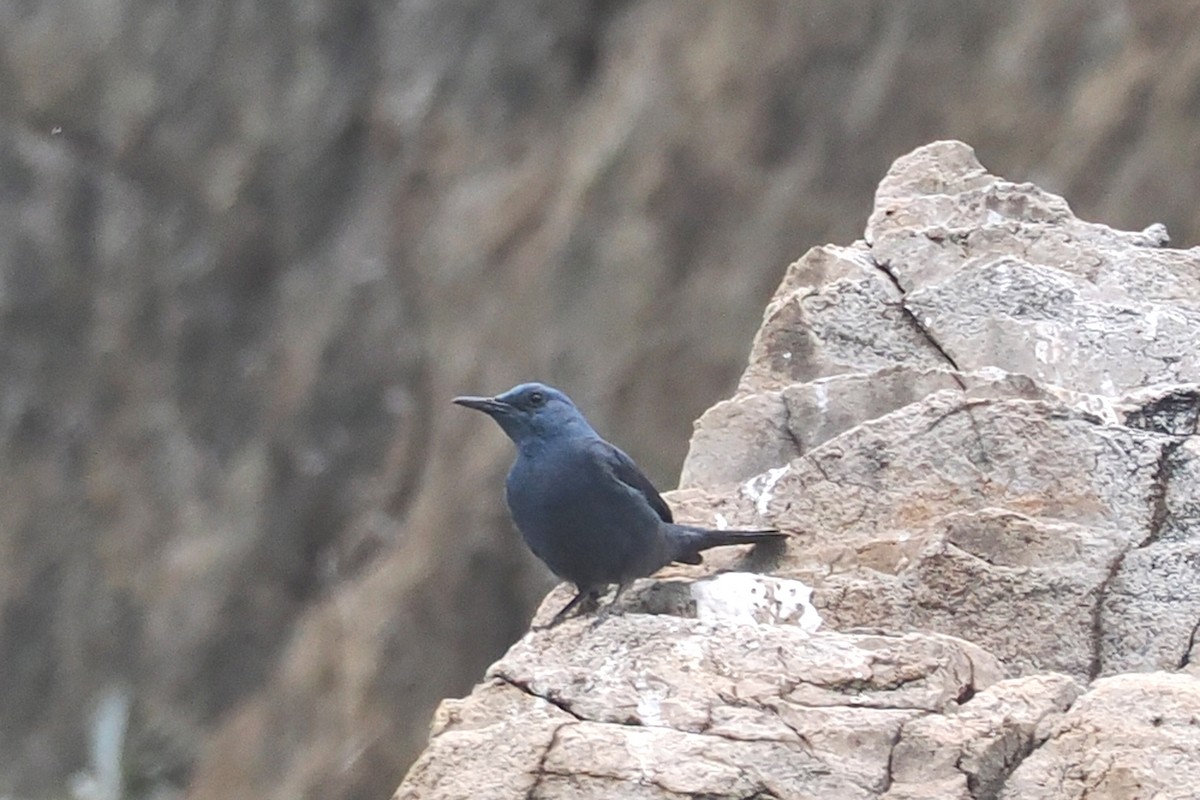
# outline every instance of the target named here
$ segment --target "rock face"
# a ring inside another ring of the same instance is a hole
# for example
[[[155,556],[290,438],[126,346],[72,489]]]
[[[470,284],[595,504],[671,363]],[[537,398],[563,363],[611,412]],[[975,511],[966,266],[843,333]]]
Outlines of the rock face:
[[[528,636],[489,670],[488,680],[470,699],[444,703],[434,723],[434,746],[416,765],[397,797],[419,799],[434,787],[445,797],[669,797],[723,793],[727,795],[870,797],[889,788],[892,745],[905,725],[926,716],[942,714],[996,679],[998,666],[992,658],[965,643],[929,634],[894,637],[834,634],[814,638],[789,626],[765,625],[747,640],[745,624],[703,623],[668,616],[630,617],[620,619],[600,635],[579,640],[583,622]],[[836,764],[824,758],[832,750],[839,753]]]
[[[847,247],[818,247],[793,264],[768,307],[736,396],[711,408],[697,423],[681,489],[670,497],[682,517],[703,523],[770,524],[795,533],[783,556],[716,554],[708,567],[770,570],[754,600],[796,580],[810,586],[822,629],[798,626],[796,613],[751,616],[708,606],[708,581],[647,581],[621,617],[592,628],[584,621],[529,635],[500,660],[470,697],[443,703],[429,744],[396,797],[456,797],[471,784],[487,797],[786,797],[1022,799],[1194,797],[1200,770],[1200,680],[1196,676],[1200,598],[1200,252],[1169,250],[1161,226],[1130,234],[1077,219],[1063,200],[1029,184],[1013,184],[984,171],[966,144],[939,141],[898,160],[880,185],[864,240]]]
[[[962,144],[938,144],[899,160],[881,184],[864,242],[848,248],[818,248],[793,265],[769,307],[737,396],[702,417],[684,473],[686,485],[709,488],[743,480],[742,502],[774,524],[799,531],[791,574],[817,587],[816,602],[833,626],[875,625],[935,629],[983,644],[1015,673],[1052,668],[1085,679],[1130,669],[1173,669],[1187,663],[1200,615],[1197,514],[1200,505],[1199,461],[1200,367],[1194,344],[1200,331],[1200,266],[1196,254],[1162,249],[1162,231],[1128,234],[1076,220],[1060,198],[986,174]],[[711,442],[738,458],[709,469],[719,458]],[[765,499],[759,473],[776,467]]]

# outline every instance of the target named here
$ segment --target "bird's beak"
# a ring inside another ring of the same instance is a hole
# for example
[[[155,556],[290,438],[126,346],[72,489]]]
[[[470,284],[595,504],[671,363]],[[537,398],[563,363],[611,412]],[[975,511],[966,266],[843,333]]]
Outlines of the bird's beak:
[[[490,416],[494,416],[506,413],[512,410],[512,406],[495,398],[485,397],[461,396],[453,399],[453,403],[488,414]]]

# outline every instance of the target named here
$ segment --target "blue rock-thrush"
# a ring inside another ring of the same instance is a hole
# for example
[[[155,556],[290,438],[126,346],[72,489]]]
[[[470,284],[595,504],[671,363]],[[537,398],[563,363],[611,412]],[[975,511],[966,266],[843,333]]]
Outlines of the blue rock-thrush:
[[[489,414],[517,446],[517,456],[506,480],[506,499],[514,522],[531,550],[559,577],[574,584],[578,594],[549,623],[553,627],[583,602],[593,606],[611,583],[619,587],[609,608],[614,607],[622,591],[635,579],[649,575],[671,562],[700,564],[702,551],[716,546],[761,543],[786,537],[777,530],[716,530],[674,523],[672,512],[653,485],[628,455],[599,436],[571,400],[563,392],[539,383],[523,383],[496,397],[457,397],[454,403]]]

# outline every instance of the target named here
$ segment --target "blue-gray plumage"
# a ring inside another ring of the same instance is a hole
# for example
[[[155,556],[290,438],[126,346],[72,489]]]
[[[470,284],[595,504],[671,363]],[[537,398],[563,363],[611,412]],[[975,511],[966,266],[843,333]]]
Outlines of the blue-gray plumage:
[[[491,415],[516,445],[518,454],[506,481],[506,499],[514,521],[531,550],[558,576],[575,584],[579,593],[549,624],[556,624],[582,602],[594,603],[609,584],[618,584],[618,595],[634,579],[647,576],[671,562],[699,564],[702,551],[716,546],[765,542],[785,536],[776,530],[746,531],[714,530],[674,523],[670,508],[629,456],[600,437],[565,393],[539,383],[525,383],[495,397],[457,397],[453,402]]]

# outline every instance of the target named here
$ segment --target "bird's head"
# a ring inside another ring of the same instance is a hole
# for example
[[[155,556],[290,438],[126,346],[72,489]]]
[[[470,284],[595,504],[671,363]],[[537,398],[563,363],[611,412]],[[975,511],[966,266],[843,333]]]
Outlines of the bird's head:
[[[594,431],[568,396],[555,388],[539,383],[524,383],[494,397],[456,397],[453,403],[483,412],[492,417],[518,446],[544,438],[567,435],[594,435]]]

